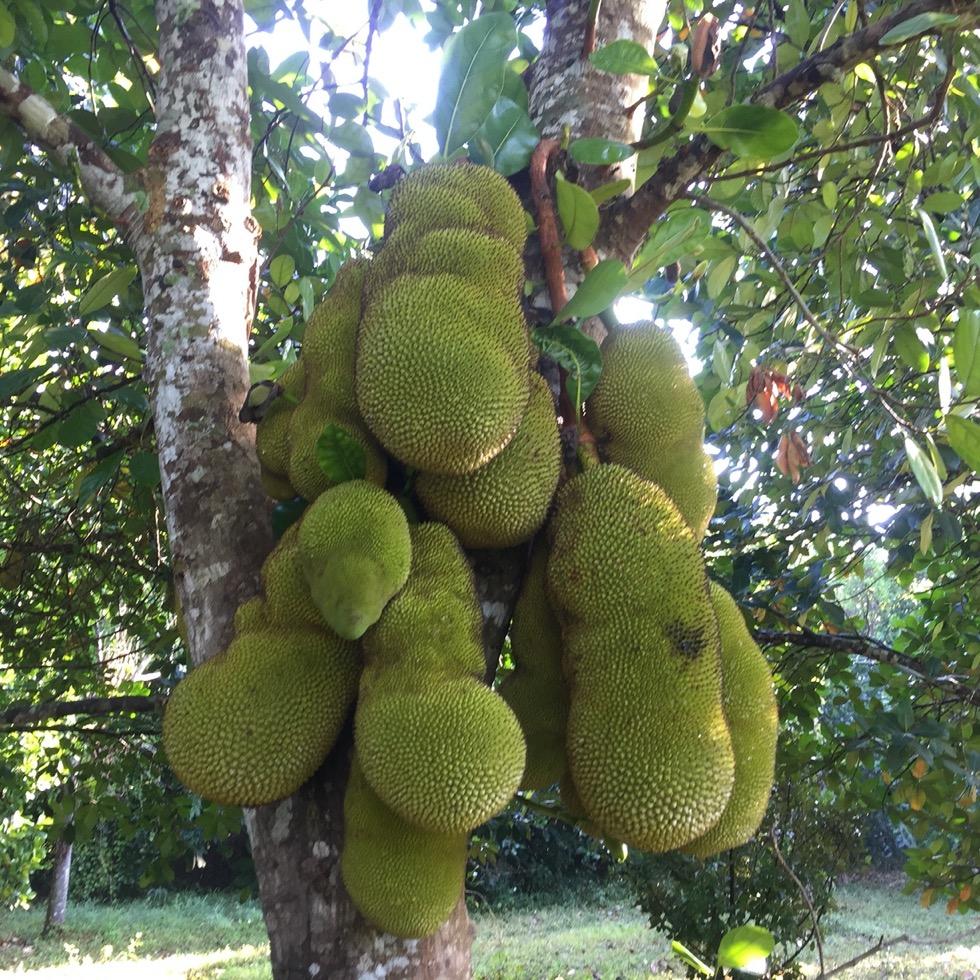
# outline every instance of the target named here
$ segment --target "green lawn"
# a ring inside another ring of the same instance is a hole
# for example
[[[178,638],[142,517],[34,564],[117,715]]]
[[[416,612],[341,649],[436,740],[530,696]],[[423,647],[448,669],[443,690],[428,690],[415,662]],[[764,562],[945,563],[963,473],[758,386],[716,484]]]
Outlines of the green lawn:
[[[39,938],[44,910],[0,912],[0,977],[74,980],[270,980],[268,949],[259,906],[226,896],[175,895],[160,902],[138,901],[107,906],[88,903],[71,906],[66,927],[48,938]],[[498,913],[484,909],[475,912],[474,975],[478,980],[604,978],[682,977],[683,971],[672,956],[668,940],[646,928],[643,915],[627,905],[592,907],[548,905]],[[908,934],[914,941],[893,945],[846,971],[847,980],[930,980],[934,978],[980,979],[980,924],[975,917],[948,917],[941,906],[922,910],[914,897],[904,896],[895,888],[854,884],[839,889],[840,911],[827,923],[824,953],[828,971],[869,949],[879,940]],[[818,974],[816,951],[807,951],[802,958],[810,978]]]

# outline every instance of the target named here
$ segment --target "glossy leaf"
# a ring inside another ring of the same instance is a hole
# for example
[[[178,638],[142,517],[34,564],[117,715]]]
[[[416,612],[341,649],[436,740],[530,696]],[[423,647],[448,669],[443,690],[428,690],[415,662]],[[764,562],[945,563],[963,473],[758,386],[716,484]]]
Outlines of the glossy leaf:
[[[544,354],[555,360],[567,373],[566,389],[572,403],[578,410],[588,397],[598,381],[601,370],[601,358],[599,346],[576,326],[566,324],[562,325],[537,328],[532,332],[532,343]]]
[[[364,447],[340,426],[332,423],[326,426],[318,439],[316,449],[318,463],[323,473],[335,484],[364,478],[367,471],[367,460]]]
[[[714,972],[706,963],[684,945],[678,941],[675,940],[671,942],[671,947],[674,953],[688,966],[705,976],[709,977],[713,976]]]
[[[447,45],[441,71],[434,115],[434,122],[440,147],[444,155],[452,156],[477,134],[488,118],[503,89],[507,58],[516,45],[516,30],[513,20],[507,13],[489,13],[464,26]]]
[[[960,311],[960,319],[954,332],[952,344],[954,363],[956,374],[966,396],[980,396],[980,310],[973,309]]]
[[[599,70],[615,74],[642,74],[654,76],[659,72],[658,65],[641,44],[629,39],[620,39],[597,49],[589,54],[589,62]]]
[[[601,261],[588,273],[574,294],[556,316],[555,323],[595,316],[609,308],[626,287],[627,279],[625,267],[618,260],[607,259]]]
[[[648,280],[659,274],[664,267],[694,252],[707,235],[710,224],[709,216],[700,209],[686,206],[670,211],[655,224],[645,244],[635,258],[629,273],[629,289],[639,289]]]
[[[476,162],[486,163],[504,176],[509,176],[529,166],[531,155],[541,138],[525,110],[509,98],[502,96],[495,104],[489,116],[471,143],[470,157]]]
[[[937,471],[929,456],[911,436],[905,436],[905,451],[911,470],[927,499],[937,507],[942,503],[942,485]]]
[[[980,426],[972,420],[953,415],[947,415],[946,422],[949,444],[965,463],[976,473],[980,474]]]
[[[902,43],[928,31],[939,28],[956,25],[960,20],[957,16],[936,11],[930,11],[913,17],[897,25],[881,37],[878,43],[880,47]]]
[[[635,154],[636,150],[627,144],[612,140],[596,138],[580,138],[571,143],[568,151],[573,160],[580,164],[589,165],[610,165],[627,159]]]
[[[113,270],[100,278],[91,285],[80,300],[78,309],[81,316],[86,316],[101,309],[110,304],[112,300],[123,292],[136,277],[137,271],[136,266],[126,266]]]
[[[711,141],[723,149],[729,150],[737,156],[757,161],[767,161],[786,153],[795,145],[799,137],[798,127],[792,118],[782,111],[762,106],[746,104],[733,106],[714,115],[703,124],[701,128]]]
[[[599,226],[599,214],[598,209],[591,195],[583,188],[566,180],[559,174],[556,181],[556,200],[558,213],[567,244],[578,251],[586,249],[591,245]]]
[[[775,944],[773,936],[767,929],[751,924],[733,928],[723,937],[718,949],[718,962],[720,966],[758,974],[764,973],[766,969],[766,960],[772,954]]]

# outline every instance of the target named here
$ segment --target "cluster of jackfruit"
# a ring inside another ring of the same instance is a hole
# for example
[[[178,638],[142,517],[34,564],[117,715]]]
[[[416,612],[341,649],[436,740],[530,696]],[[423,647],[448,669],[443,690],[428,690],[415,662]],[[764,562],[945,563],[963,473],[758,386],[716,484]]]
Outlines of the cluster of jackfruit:
[[[253,806],[284,799],[310,778],[338,742],[351,754],[340,875],[364,918],[383,930],[408,938],[433,933],[449,915],[462,894],[468,835],[521,790],[543,789],[559,782],[566,805],[589,830],[644,848],[708,853],[746,838],[760,819],[771,778],[775,720],[769,671],[728,596],[708,583],[698,545],[716,500],[712,470],[702,448],[703,408],[675,344],[650,325],[614,331],[605,348],[602,378],[585,406],[601,457],[556,492],[562,463],[552,391],[536,371],[520,300],[526,215],[507,182],[486,167],[438,166],[418,170],[394,188],[387,212],[385,241],[374,258],[348,262],[306,325],[301,356],[284,374],[258,425],[256,450],[269,496],[297,502],[297,514],[262,567],[262,594],[240,605],[229,649],[191,672],[174,690],[164,720],[164,748],[177,775],[198,794],[223,803]],[[529,563],[510,628],[514,668],[497,690],[487,686],[481,608],[464,548],[508,548],[527,546]],[[331,466],[337,434],[364,453]]]
[[[602,373],[586,404],[585,419],[594,438],[598,455],[560,489],[545,537],[538,541],[510,629],[514,669],[500,687],[525,729],[528,760],[523,786],[536,789],[558,782],[566,806],[588,831],[650,852],[679,849],[702,856],[745,842],[761,821],[772,783],[777,722],[771,672],[729,595],[708,580],[699,545],[716,503],[716,479],[703,447],[704,409],[676,340],[650,322],[613,328],[602,348]]]

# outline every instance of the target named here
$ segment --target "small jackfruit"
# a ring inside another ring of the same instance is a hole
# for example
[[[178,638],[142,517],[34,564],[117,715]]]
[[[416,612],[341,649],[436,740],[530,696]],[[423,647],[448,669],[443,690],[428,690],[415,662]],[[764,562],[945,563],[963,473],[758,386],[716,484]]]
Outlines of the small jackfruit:
[[[664,488],[700,540],[716,507],[717,485],[712,463],[704,450],[704,405],[677,341],[669,331],[647,322],[612,328],[602,347],[602,373],[586,404],[586,416],[603,461],[621,464]]]
[[[355,384],[361,416],[385,449],[406,464],[428,472],[462,474],[483,466],[510,442],[523,416],[529,399],[530,347],[518,295],[506,297],[496,288],[493,270],[487,270],[484,284],[449,273],[427,275],[405,274],[390,282],[368,280],[365,311],[358,330]]]
[[[734,786],[727,806],[718,822],[704,834],[682,848],[687,853],[702,857],[735,847],[747,841],[757,829],[764,815],[770,796],[774,773],[778,725],[777,709],[770,666],[749,632],[740,610],[730,595],[719,585],[712,583],[711,598],[720,628],[723,684],[723,705],[732,740],[735,762]]]
[[[278,543],[263,563],[262,578],[267,611],[271,620],[289,629],[298,625],[315,629],[325,629],[325,622],[311,595],[309,586],[301,566],[298,544],[298,539],[301,523],[295,523],[286,529]]]
[[[333,746],[351,706],[357,687],[360,665],[355,646],[323,631],[279,628],[238,634],[226,651],[198,666],[179,682],[168,700],[163,723],[163,747],[173,771],[188,788],[213,802],[237,806],[256,806],[282,799],[294,792],[313,774]]]
[[[514,668],[500,684],[499,693],[512,709],[523,731],[527,748],[527,761],[520,788],[526,790],[543,790],[555,784],[567,769],[565,739],[569,700],[562,667],[562,647],[560,627],[548,600],[545,581],[546,577],[547,550],[545,538],[536,540],[516,605],[510,629],[511,651]]]
[[[557,486],[561,463],[559,435],[552,397],[547,383],[539,374],[531,373],[531,399],[515,435],[504,449],[483,467],[461,476],[419,473],[416,480],[416,492],[430,516],[449,525],[466,548],[506,548],[530,539],[544,521]]]
[[[386,211],[385,232],[388,237],[404,225],[410,225],[413,236],[432,230],[451,227],[467,228],[505,238],[518,252],[522,251],[527,235],[527,224],[520,200],[505,178],[491,168],[483,166],[447,164],[423,167],[413,172],[396,185]]]
[[[367,780],[383,802],[408,822],[432,832],[467,833],[504,807],[519,785],[524,765],[524,741],[516,718],[500,697],[476,678],[484,671],[480,631],[481,618],[470,570],[455,538],[444,525],[428,524],[412,528],[412,566],[406,586],[389,603],[378,622],[361,639],[365,665],[355,717],[355,746]]]
[[[641,849],[658,852],[679,848],[703,833],[719,819],[728,802],[734,778],[734,757],[722,706],[719,633],[697,540],[675,505],[661,488],[618,465],[597,465],[569,481],[560,492],[551,524],[552,545],[547,568],[548,595],[562,629],[566,673],[571,693],[566,742],[572,781],[587,813],[605,835]]]
[[[357,910],[379,930],[404,938],[417,938],[432,934],[449,917],[463,893],[468,835],[426,831],[402,819],[380,800],[366,780],[355,755],[344,799],[345,834],[340,864],[342,880]]]
[[[290,455],[289,432],[290,417],[302,396],[304,384],[304,363],[298,359],[284,371],[278,382],[282,389],[263,416],[256,430],[256,452],[264,474],[268,474],[270,481],[275,480],[288,484],[289,459]],[[284,499],[275,494],[269,494],[279,499]]]
[[[411,557],[411,544],[407,519],[396,499],[385,490],[364,480],[355,480],[337,485],[320,495],[304,513],[298,535],[299,560],[313,600],[327,624],[343,639],[358,639],[379,617],[385,605],[404,585],[408,575]]]

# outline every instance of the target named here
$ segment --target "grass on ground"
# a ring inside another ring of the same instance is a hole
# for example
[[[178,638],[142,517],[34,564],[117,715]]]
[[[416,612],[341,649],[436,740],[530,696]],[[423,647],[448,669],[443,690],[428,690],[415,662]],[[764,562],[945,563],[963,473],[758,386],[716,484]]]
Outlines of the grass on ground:
[[[78,903],[70,906],[66,927],[40,938],[44,907],[0,914],[0,976],[46,980],[271,980],[266,937],[259,905],[227,896],[178,894],[156,902],[142,901],[105,905]],[[647,929],[644,915],[626,903],[597,907],[555,904],[496,912],[483,907],[473,914],[477,935],[473,955],[475,980],[546,980],[600,977],[610,980],[684,976],[666,938]],[[846,980],[929,980],[945,978],[980,980],[980,924],[975,917],[947,916],[943,907],[921,908],[914,896],[901,895],[899,886],[852,884],[839,888],[840,909],[825,925],[824,957],[827,971],[867,951],[883,936],[885,940],[904,935],[913,941],[891,945],[845,972]],[[809,978],[818,975],[816,950],[806,950],[800,958]]]

